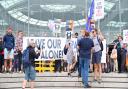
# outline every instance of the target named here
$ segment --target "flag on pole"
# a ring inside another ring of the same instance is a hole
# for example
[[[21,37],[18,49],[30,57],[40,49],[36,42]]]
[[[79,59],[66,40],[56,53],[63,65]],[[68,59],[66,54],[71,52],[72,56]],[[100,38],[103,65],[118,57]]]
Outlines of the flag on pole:
[[[91,32],[92,29],[90,25],[90,22],[93,16],[94,12],[94,0],[92,0],[91,6],[88,13],[86,25],[86,30],[89,32]]]

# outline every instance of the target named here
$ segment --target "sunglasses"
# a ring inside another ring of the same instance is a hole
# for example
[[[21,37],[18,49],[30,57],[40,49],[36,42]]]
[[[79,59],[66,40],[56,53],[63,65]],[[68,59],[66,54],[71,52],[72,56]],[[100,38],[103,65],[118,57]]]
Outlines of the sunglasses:
[[[95,31],[92,31],[93,34]]]

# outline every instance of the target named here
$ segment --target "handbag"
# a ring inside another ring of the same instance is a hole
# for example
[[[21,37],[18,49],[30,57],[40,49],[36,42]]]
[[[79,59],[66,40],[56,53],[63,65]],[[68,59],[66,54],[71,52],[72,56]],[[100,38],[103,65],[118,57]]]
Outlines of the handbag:
[[[116,53],[114,49],[113,49],[111,54],[110,57],[112,59],[117,59],[117,51]]]

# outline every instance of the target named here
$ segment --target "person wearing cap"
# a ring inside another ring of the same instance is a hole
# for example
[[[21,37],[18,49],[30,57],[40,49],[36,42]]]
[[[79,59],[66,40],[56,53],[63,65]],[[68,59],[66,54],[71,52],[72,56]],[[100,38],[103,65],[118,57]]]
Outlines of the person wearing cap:
[[[12,70],[12,60],[14,57],[14,51],[15,43],[15,39],[12,33],[12,29],[10,26],[7,30],[7,31],[3,38],[4,52],[4,60],[5,58],[4,63],[4,71],[7,72],[7,71],[11,72]],[[9,60],[9,66],[8,68],[7,64]]]

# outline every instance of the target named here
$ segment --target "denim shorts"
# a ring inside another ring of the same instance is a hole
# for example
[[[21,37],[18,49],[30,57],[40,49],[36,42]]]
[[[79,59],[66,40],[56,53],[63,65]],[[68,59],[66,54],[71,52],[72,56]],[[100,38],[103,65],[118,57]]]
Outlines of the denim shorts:
[[[25,73],[25,80],[35,80],[36,74],[36,72],[33,66],[29,66],[31,67],[28,67],[24,69]]]
[[[93,53],[92,58],[92,64],[97,64],[101,63],[101,61],[102,51],[98,51],[98,52]]]
[[[72,64],[72,59],[67,59],[67,63],[70,64]]]

